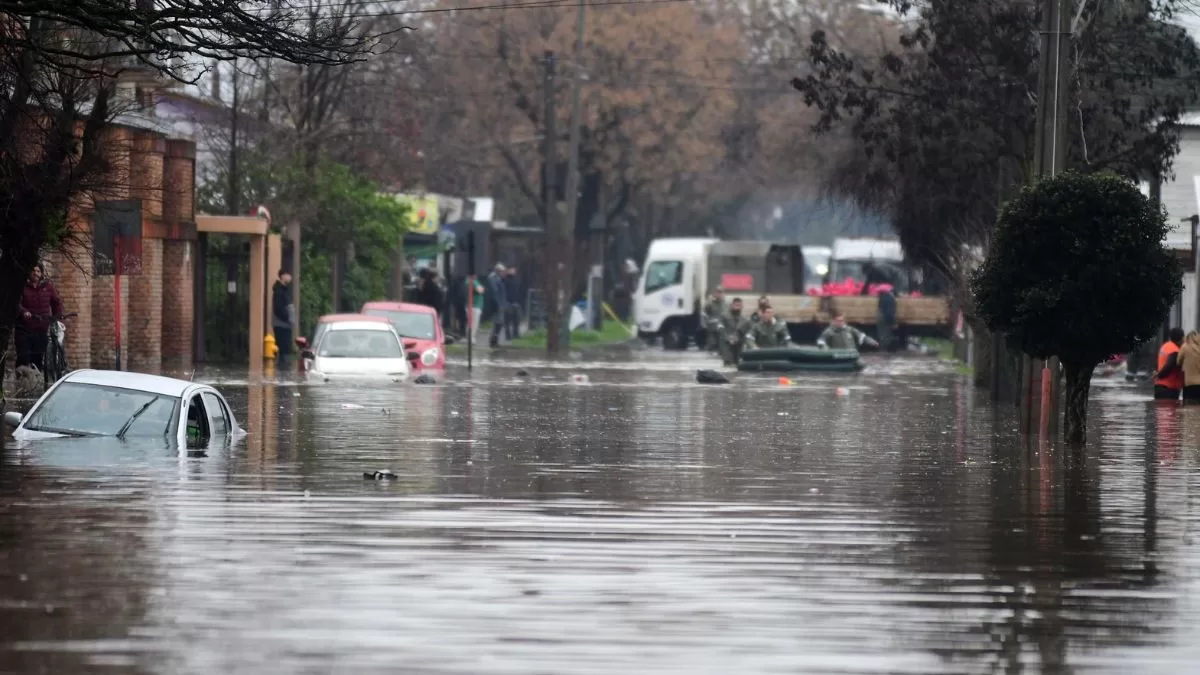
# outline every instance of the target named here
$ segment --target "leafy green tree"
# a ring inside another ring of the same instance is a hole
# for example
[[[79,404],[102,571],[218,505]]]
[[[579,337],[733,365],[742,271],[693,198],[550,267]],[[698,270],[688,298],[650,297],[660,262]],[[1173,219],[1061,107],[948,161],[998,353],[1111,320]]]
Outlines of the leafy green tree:
[[[911,259],[962,281],[964,245],[985,245],[1003,200],[1017,186],[1033,181],[1040,9],[1044,3],[1021,0],[974,0],[970,2],[915,2],[911,0],[876,0],[907,19],[897,45],[880,57],[851,54],[819,30],[810,39],[807,69],[792,83],[820,115],[815,130],[835,136],[848,133],[852,140],[845,152],[833,161],[828,180],[831,191],[889,217]],[[1188,0],[1156,0],[1152,2],[1103,2],[1076,0],[1079,12],[1069,46],[1071,75],[1068,100],[1068,167],[1091,171],[1110,170],[1129,177],[1168,174],[1178,148],[1180,116],[1196,103],[1200,94],[1200,50],[1187,31],[1170,21]]]
[[[1080,445],[1086,441],[1086,417],[1090,382],[1095,366],[1115,354],[1125,353],[1151,338],[1181,290],[1181,266],[1163,243],[1169,227],[1164,213],[1139,192],[1131,182],[1112,173],[1067,172],[1027,187],[1001,210],[989,256],[971,281],[978,314],[989,329],[1005,336],[1014,347],[1036,358],[1059,357],[1065,373],[1064,431],[1067,442]]]
[[[348,252],[343,304],[356,308],[366,301],[386,296],[392,262],[390,255],[406,231],[408,206],[383,194],[376,183],[352,171],[349,167],[323,158],[311,167],[305,166],[299,155],[283,160],[263,146],[245,150],[239,161],[240,202],[246,204],[265,204],[270,208],[275,222],[299,222],[302,234],[301,264],[305,282],[301,284],[300,313],[302,321],[301,333],[309,333],[319,315],[334,312],[331,281],[336,252]],[[228,175],[219,170],[206,176],[197,191],[197,203],[201,209],[221,210],[227,197]]]

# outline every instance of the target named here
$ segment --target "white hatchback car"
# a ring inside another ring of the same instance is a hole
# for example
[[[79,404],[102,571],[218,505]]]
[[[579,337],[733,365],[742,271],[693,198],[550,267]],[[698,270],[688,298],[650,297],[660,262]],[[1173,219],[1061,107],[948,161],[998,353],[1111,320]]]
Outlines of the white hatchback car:
[[[189,446],[204,445],[242,436],[246,433],[239,427],[224,397],[214,387],[186,380],[132,372],[96,370],[77,370],[66,375],[45,392],[24,417],[16,411],[4,414],[4,421],[13,428],[13,438],[18,441],[70,437],[96,437],[162,439]]]
[[[324,322],[312,349],[305,352],[306,370],[310,378],[325,381],[348,379],[385,379],[399,382],[410,375],[410,365],[401,339],[387,318],[363,315],[355,318],[345,317],[336,321]]]

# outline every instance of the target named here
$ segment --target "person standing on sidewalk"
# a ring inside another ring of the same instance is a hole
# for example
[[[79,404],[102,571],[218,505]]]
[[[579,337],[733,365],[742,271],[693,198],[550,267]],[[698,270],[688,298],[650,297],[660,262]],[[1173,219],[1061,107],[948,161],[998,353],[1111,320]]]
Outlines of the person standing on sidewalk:
[[[507,267],[503,281],[507,303],[504,315],[504,332],[507,340],[512,340],[520,337],[521,306],[520,280],[517,275],[517,267]]]
[[[283,366],[292,351],[296,310],[293,298],[291,285],[292,277],[290,273],[285,270],[279,270],[277,281],[273,284],[272,305],[272,317],[273,331],[278,349],[278,365]]]
[[[500,337],[505,321],[505,315],[508,304],[504,282],[505,266],[501,263],[497,263],[487,278],[487,294],[491,296],[494,313],[492,319],[492,327],[489,339],[489,344],[492,348],[499,346]]]
[[[478,329],[482,319],[486,295],[486,287],[477,279],[469,276],[464,278],[463,286],[465,298],[472,282],[474,283],[473,294],[469,311],[469,322],[465,329],[465,333],[469,338],[471,344],[478,344]]]

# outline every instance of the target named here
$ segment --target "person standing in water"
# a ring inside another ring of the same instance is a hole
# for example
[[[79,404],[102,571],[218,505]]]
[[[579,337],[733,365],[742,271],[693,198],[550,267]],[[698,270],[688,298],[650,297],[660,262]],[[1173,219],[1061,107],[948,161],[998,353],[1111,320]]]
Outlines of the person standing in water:
[[[1176,327],[1169,330],[1168,339],[1160,348],[1158,356],[1157,368],[1154,378],[1154,398],[1158,400],[1179,400],[1184,385],[1184,372],[1179,368],[1178,361],[1180,349],[1184,340],[1184,331],[1180,328]]]

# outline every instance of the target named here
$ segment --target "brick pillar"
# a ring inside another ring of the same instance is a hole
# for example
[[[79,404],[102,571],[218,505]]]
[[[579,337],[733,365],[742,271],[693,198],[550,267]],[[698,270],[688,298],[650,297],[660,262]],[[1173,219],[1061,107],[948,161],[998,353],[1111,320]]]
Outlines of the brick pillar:
[[[142,265],[141,274],[123,278],[128,280],[130,296],[128,310],[125,314],[129,340],[128,350],[129,358],[129,369],[141,372],[158,373],[162,366],[163,290],[163,261],[164,239],[144,238],[142,242]]]
[[[165,223],[170,226],[194,222],[194,197],[195,145],[190,141],[173,139],[166,141],[163,171],[164,177],[162,217]]]
[[[162,306],[161,313],[161,351],[163,366],[169,369],[190,370],[194,359],[194,270],[197,241],[170,239],[163,242],[161,277]],[[165,142],[163,201],[163,222],[169,228],[190,236],[194,222],[195,144],[189,140],[171,139]]]
[[[123,313],[123,320],[128,328],[128,366],[130,370],[157,373],[161,368],[162,290],[162,263],[163,241],[157,232],[153,236],[144,230],[142,241],[142,261],[141,274],[129,276],[129,300],[128,311]],[[142,200],[143,227],[153,227],[162,222],[164,203],[164,154],[166,150],[166,137],[152,131],[138,130],[133,133],[131,148],[131,196]]]
[[[163,244],[161,287],[162,301],[161,322],[161,355],[164,368],[190,369],[193,361],[193,324],[194,318],[193,297],[195,242],[183,240],[165,240]]]
[[[65,252],[53,252],[47,257],[54,271],[53,282],[67,312],[75,312],[79,315],[66,322],[67,330],[66,349],[70,369],[90,368],[92,361],[93,300],[91,260],[91,235],[77,231]],[[76,263],[86,266],[84,270],[79,269]],[[83,228],[86,224],[80,223],[78,227]]]

